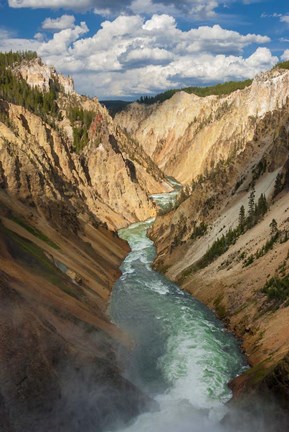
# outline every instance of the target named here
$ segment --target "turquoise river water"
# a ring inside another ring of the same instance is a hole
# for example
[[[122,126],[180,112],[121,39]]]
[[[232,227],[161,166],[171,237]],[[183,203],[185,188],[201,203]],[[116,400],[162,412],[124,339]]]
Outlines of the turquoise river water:
[[[154,243],[145,235],[153,222],[152,218],[146,222],[134,224],[120,231],[119,235],[130,243],[131,251],[121,267],[122,275],[115,285],[112,294],[109,310],[112,321],[129,334],[134,341],[134,348],[125,360],[126,377],[159,404],[159,410],[142,414],[129,426],[121,431],[130,432],[194,432],[219,431],[219,422],[226,412],[226,403],[232,396],[227,384],[230,380],[242,372],[247,366],[238,342],[224,327],[209,309],[152,268],[151,265],[155,255]],[[165,206],[175,197],[167,194],[163,196],[156,196],[156,200]]]

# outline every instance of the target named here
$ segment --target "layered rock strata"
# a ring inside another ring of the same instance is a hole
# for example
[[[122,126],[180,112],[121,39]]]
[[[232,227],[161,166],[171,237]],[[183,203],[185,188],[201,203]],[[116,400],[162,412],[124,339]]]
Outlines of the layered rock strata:
[[[276,69],[258,75],[250,86],[242,90],[238,90],[228,95],[200,97],[183,92],[175,93],[173,97],[164,102],[149,106],[137,103],[132,104],[115,116],[115,121],[136,139],[140,142],[144,149],[166,174],[175,177],[179,182],[189,184],[200,175],[206,174],[221,161],[228,160],[236,155],[241,154],[254,136],[256,125],[266,114],[282,108],[286,103],[289,93],[289,71],[284,69]]]
[[[256,389],[268,389],[286,405],[289,395],[287,368],[289,347],[288,330],[289,317],[287,280],[289,272],[288,236],[289,140],[288,71],[271,71],[258,77],[250,88],[224,98],[233,102],[223,119],[217,120],[205,128],[208,134],[203,136],[201,153],[196,153],[196,158],[206,170],[191,183],[190,196],[181,203],[178,208],[162,216],[158,216],[150,234],[156,243],[157,251],[155,267],[213,309],[241,339],[252,369],[232,384],[237,395]],[[267,211],[255,221],[252,227],[241,230],[233,242],[231,237],[240,224],[240,212],[243,205],[246,219],[251,214],[257,214],[257,205],[262,194],[266,197]],[[217,130],[222,121],[222,139],[216,143],[215,134],[211,135],[210,130]],[[218,98],[208,97],[201,105],[214,106]],[[232,134],[238,130],[240,146],[232,153],[236,141]],[[188,152],[188,161],[196,148],[194,140]],[[275,240],[272,225],[275,219],[278,233]],[[216,159],[221,158],[217,164],[211,164],[213,154]],[[249,203],[253,193],[254,197],[251,209]],[[223,238],[227,245],[216,241]],[[243,102],[246,94],[247,103]]]

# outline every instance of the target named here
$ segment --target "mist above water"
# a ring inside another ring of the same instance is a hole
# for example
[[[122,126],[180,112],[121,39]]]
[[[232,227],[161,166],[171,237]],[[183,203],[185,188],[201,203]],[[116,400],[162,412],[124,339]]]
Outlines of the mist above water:
[[[142,414],[127,427],[119,430],[127,432],[220,432],[225,430],[220,422],[227,412],[226,403],[231,397],[231,392],[227,385],[230,380],[247,368],[245,359],[236,340],[215,317],[210,310],[163,276],[152,270],[151,265],[155,255],[155,249],[152,241],[146,237],[146,232],[153,220],[142,223],[135,224],[126,229],[120,231],[120,236],[129,242],[132,250],[124,262],[121,268],[123,274],[114,287],[109,310],[112,320],[120,327],[130,334],[135,342],[135,348],[128,354],[120,353],[120,357],[126,377],[145,393],[158,402],[159,409]]]
[[[157,403],[158,408],[141,414],[125,427],[120,423],[117,432],[288,432],[289,428],[288,416],[274,401],[264,398],[248,397],[236,406],[226,404],[232,395],[227,383],[248,368],[245,358],[241,352],[239,343],[209,309],[162,275],[152,270],[151,265],[155,256],[154,244],[146,235],[148,229],[154,221],[152,219],[145,222],[132,225],[120,231],[120,236],[129,242],[132,250],[121,266],[122,275],[115,285],[111,299],[109,311],[112,320],[133,338],[135,345],[131,352],[119,352],[119,359],[126,378]],[[163,210],[170,209],[178,194],[179,184],[173,180],[174,192],[152,197]]]

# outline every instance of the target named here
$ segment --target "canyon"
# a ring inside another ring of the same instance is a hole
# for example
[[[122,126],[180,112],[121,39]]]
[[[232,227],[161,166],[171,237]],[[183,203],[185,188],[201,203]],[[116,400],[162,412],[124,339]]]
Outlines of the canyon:
[[[288,273],[288,172],[289,162],[288,131],[288,96],[289,74],[287,68],[277,67],[271,71],[258,75],[249,86],[228,95],[200,97],[183,92],[174,94],[170,99],[153,105],[133,104],[116,116],[116,121],[137,140],[167,175],[173,176],[185,185],[185,193],[177,207],[157,217],[149,235],[157,246],[157,257],[153,266],[211,308],[241,340],[252,369],[231,383],[236,395],[270,388],[285,404],[288,397],[288,317],[286,281],[281,295],[276,286],[279,280],[284,282]],[[246,214],[250,215],[250,196],[253,192],[255,209],[260,195],[266,199],[266,211],[259,220],[236,234],[240,221],[241,206]],[[278,225],[278,240],[274,241],[270,225],[274,219]],[[223,240],[225,245],[221,252],[213,252]],[[230,240],[230,234],[237,237]]]
[[[107,112],[98,102],[74,93],[71,80],[59,75],[36,57],[26,59],[24,54],[14,69],[14,59],[11,79],[9,67],[7,74],[11,80],[15,75],[23,87],[28,83],[26,100],[31,101],[30,107],[12,102],[17,95],[15,88],[12,95],[0,100],[1,115],[0,132],[0,189],[1,323],[0,330],[1,344],[0,360],[1,366],[1,431],[80,430],[93,424],[97,429],[109,426],[117,414],[118,421],[126,421],[150,403],[149,399],[122,377],[115,354],[122,347],[130,349],[132,341],[109,321],[106,312],[107,304],[113,284],[120,275],[119,266],[129,251],[128,244],[117,237],[116,229],[135,221],[142,220],[155,215],[156,210],[148,195],[153,192],[160,192],[171,189],[163,174],[143,151],[113,123]],[[84,127],[82,119],[90,115],[91,121],[87,127],[85,148],[81,151],[75,147],[75,133]],[[52,114],[44,108],[51,94],[54,99],[52,109],[57,106],[57,113]],[[107,405],[107,394],[114,394]],[[76,118],[71,121],[72,111]],[[43,102],[42,95],[47,96]]]
[[[4,432],[45,431],[109,430],[121,426],[156,403],[127,378],[121,369],[118,352],[131,352],[134,343],[129,335],[110,321],[107,311],[113,285],[121,276],[120,266],[131,250],[128,243],[119,237],[117,231],[134,223],[156,217],[148,233],[156,246],[155,268],[213,310],[242,341],[242,346],[251,367],[230,383],[236,401],[263,393],[278,400],[280,407],[285,407],[289,397],[288,372],[289,341],[287,332],[289,320],[287,288],[289,265],[289,218],[288,214],[289,160],[289,70],[282,65],[258,76],[244,88],[225,94],[202,97],[181,91],[162,103],[149,104],[131,103],[113,118],[96,98],[91,99],[75,92],[72,79],[61,75],[32,54],[13,57],[11,53],[4,69],[26,89],[25,103],[3,87],[7,94],[0,94],[0,237],[1,281],[0,414]],[[150,196],[173,192],[171,176],[181,183],[170,205],[162,210]],[[214,245],[214,254],[207,255]]]

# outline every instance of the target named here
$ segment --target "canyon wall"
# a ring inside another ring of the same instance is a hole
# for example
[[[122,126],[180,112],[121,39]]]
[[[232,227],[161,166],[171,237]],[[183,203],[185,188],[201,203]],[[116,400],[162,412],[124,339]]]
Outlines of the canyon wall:
[[[289,235],[288,211],[289,169],[289,86],[289,74],[287,70],[277,69],[257,77],[250,87],[223,97],[212,96],[201,98],[183,93],[174,95],[170,100],[156,106],[136,106],[136,119],[133,118],[132,108],[119,115],[118,122],[125,126],[125,119],[132,118],[126,123],[134,126],[126,128],[145,146],[146,139],[151,135],[149,152],[166,172],[189,184],[187,191],[175,209],[157,217],[150,234],[157,247],[155,267],[214,310],[242,340],[244,349],[252,368],[232,384],[236,395],[258,389],[269,389],[285,406],[289,396],[289,387],[287,381],[287,361],[289,349],[288,333],[289,313],[288,305],[289,291],[288,277],[289,269],[288,239]],[[187,126],[189,120],[197,116],[193,125]],[[160,139],[167,153],[161,153]],[[168,127],[163,134],[161,127],[164,123]],[[222,106],[227,108],[220,114],[216,114]],[[189,128],[191,132],[190,137],[185,131]],[[166,113],[168,120],[160,115]],[[173,151],[176,159],[173,165]]]
[[[155,215],[155,208],[148,195],[171,189],[163,174],[137,143],[114,124],[106,109],[100,105],[97,99],[91,99],[79,95],[72,90],[70,80],[57,74],[55,70],[47,66],[37,58],[29,61],[23,61],[14,67],[14,73],[26,80],[32,89],[38,88],[44,94],[55,98],[53,107],[56,112],[44,114],[37,112],[37,107],[31,110],[4,100],[1,101],[2,122],[1,127],[1,154],[3,184],[7,192],[28,200],[39,206],[43,199],[69,202],[71,191],[76,191],[76,195],[81,196],[90,212],[111,229],[117,229],[135,221],[144,220]],[[14,164],[18,167],[19,178],[15,180],[15,173],[11,172]],[[78,140],[76,148],[75,140],[83,132],[83,136]],[[7,153],[11,155],[13,162],[8,158]]]
[[[216,166],[220,161],[227,160],[243,152],[247,145],[253,138],[256,125],[266,114],[282,108],[286,103],[289,91],[289,71],[282,69],[277,69],[258,75],[250,86],[242,90],[238,90],[227,95],[201,97],[183,92],[178,92],[165,102],[152,105],[134,103],[116,115],[115,120],[119,125],[134,137],[151,157],[166,174],[174,177],[182,183],[190,184],[200,175],[204,175]]]
[[[119,266],[130,250],[128,244],[117,237],[116,228],[155,215],[155,208],[147,195],[169,189],[162,173],[137,145],[113,123],[107,112],[99,103],[74,93],[71,82],[58,75],[38,59],[16,66],[14,72],[27,93],[23,106],[10,100],[19,96],[15,89],[5,88],[9,97],[0,99],[0,330],[0,430],[4,432],[28,432],[60,430],[70,432],[82,430],[93,431],[124,424],[150,404],[149,400],[123,377],[115,355],[121,349],[130,349],[131,340],[110,322],[106,314],[107,303],[114,283],[120,276]],[[80,149],[75,147],[75,134],[83,129],[83,117],[90,115],[92,119],[83,136],[85,144]],[[31,89],[39,89],[30,94],[25,85],[26,80]],[[71,112],[77,117],[73,120]]]
[[[75,94],[71,79],[63,77],[36,58],[12,65],[13,74],[35,92],[20,103],[4,97],[0,98],[0,257],[1,261],[0,352],[0,414],[5,432],[62,431],[94,430],[113,426],[116,419],[122,424],[150,404],[149,400],[122,377],[115,355],[117,350],[130,347],[131,341],[108,320],[105,311],[113,284],[120,275],[119,266],[129,251],[128,244],[117,237],[116,230],[131,223],[154,216],[157,210],[148,195],[171,190],[164,174],[173,176],[185,185],[174,209],[157,217],[150,234],[158,247],[154,266],[213,309],[241,339],[252,368],[232,383],[236,395],[269,388],[285,406],[289,396],[288,376],[289,274],[289,213],[288,201],[289,179],[289,71],[278,69],[259,75],[249,87],[224,96],[197,97],[180,91],[164,103],[150,106],[132,104],[113,121],[99,101]]]

